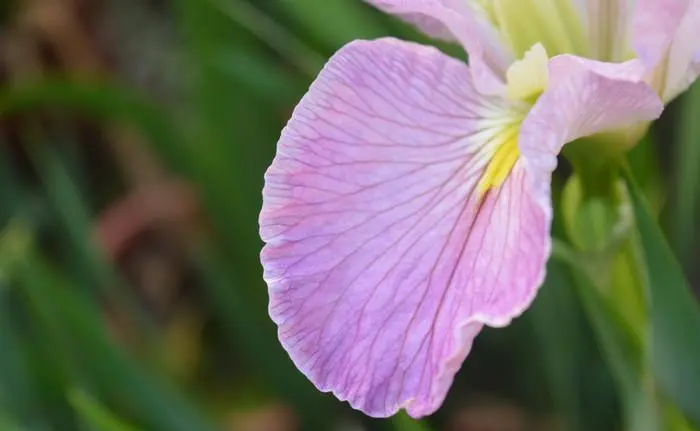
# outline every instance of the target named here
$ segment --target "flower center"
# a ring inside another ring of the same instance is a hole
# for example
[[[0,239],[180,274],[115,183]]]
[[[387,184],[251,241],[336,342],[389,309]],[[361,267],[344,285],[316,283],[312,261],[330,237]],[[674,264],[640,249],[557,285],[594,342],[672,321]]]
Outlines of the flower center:
[[[489,146],[494,150],[484,173],[478,184],[478,190],[481,197],[490,189],[502,185],[515,165],[519,157],[518,142],[520,127],[525,116],[522,112],[534,104],[545,89],[548,82],[548,57],[544,47],[538,43],[526,51],[522,59],[513,63],[507,71],[507,95],[512,100],[515,107],[515,115],[511,112],[507,116],[513,119],[500,125],[489,142]]]

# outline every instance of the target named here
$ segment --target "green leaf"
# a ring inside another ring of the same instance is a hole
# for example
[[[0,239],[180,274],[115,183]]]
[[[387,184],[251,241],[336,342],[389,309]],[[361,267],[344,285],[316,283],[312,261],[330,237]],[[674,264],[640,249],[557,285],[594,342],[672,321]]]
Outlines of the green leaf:
[[[55,151],[49,146],[32,142],[27,147],[30,158],[34,164],[44,187],[49,202],[65,236],[68,249],[75,264],[74,274],[78,274],[80,281],[79,285],[88,289],[85,293],[90,295],[95,287],[97,291],[130,311],[139,325],[139,330],[146,336],[154,336],[153,323],[143,308],[130,291],[116,270],[107,260],[102,251],[94,243],[89,229],[92,224],[90,212],[75,182]]]
[[[69,401],[78,413],[85,423],[89,424],[95,431],[136,431],[136,429],[120,420],[111,412],[96,400],[83,391],[76,389],[71,389],[67,394]]]
[[[4,414],[0,411],[0,429],[4,431],[24,431],[24,429],[22,428],[15,422],[9,418]]]
[[[651,332],[649,341],[653,371],[660,389],[673,401],[683,414],[697,426],[700,424],[700,309],[696,299],[690,290],[679,263],[674,256],[658,225],[654,220],[643,197],[630,173],[626,169],[625,177],[628,187],[642,247],[643,260],[647,273],[647,292],[650,308]]]
[[[391,419],[392,424],[395,431],[430,431],[431,429],[424,421],[420,421],[412,418],[402,411]]]
[[[627,158],[630,168],[633,174],[649,203],[654,214],[659,213],[667,197],[664,180],[661,169],[660,147],[657,141],[652,134],[648,133],[628,152]]]
[[[585,357],[584,349],[585,345],[580,323],[580,319],[574,290],[566,267],[560,263],[553,260],[548,263],[546,279],[537,296],[528,314],[538,342],[539,354],[547,372],[550,396],[555,405],[562,413],[572,429],[585,429],[583,422],[589,422],[593,419],[597,419],[597,415],[584,415],[582,403],[582,388],[576,378]]]
[[[320,54],[315,52],[302,41],[296,37],[283,26],[278,24],[273,18],[261,12],[255,5],[243,0],[207,0],[220,12],[248,30],[289,62],[312,78],[316,75],[325,62],[325,58]]]
[[[197,131],[195,144],[190,147],[199,164],[194,182],[200,186],[202,199],[216,229],[216,237],[211,239],[211,252],[203,251],[200,259],[207,296],[217,320],[222,323],[227,336],[241,349],[247,363],[267,385],[297,409],[303,429],[329,429],[329,416],[327,406],[328,396],[322,394],[296,370],[277,340],[274,325],[266,315],[267,297],[260,270],[259,253],[261,241],[256,230],[263,174],[274,152],[274,141],[278,138],[282,125],[271,126],[271,107],[259,103],[259,95],[253,94],[249,85],[242,85],[222,65],[220,58],[224,52],[236,57],[240,48],[233,50],[245,37],[239,28],[232,28],[230,20],[212,1],[180,0],[175,2],[178,21],[183,29],[188,64],[197,80],[192,83],[192,105],[191,118]],[[251,141],[262,145],[250,145]]]
[[[273,141],[278,137],[281,126],[270,127],[270,113],[273,107],[262,105],[256,95],[252,95],[250,86],[241,85],[222,64],[219,60],[222,55],[238,56],[229,48],[245,39],[231,28],[230,21],[212,3],[198,0],[180,0],[175,2],[177,17],[184,34],[188,66],[198,79],[192,83],[190,120],[193,124],[192,143],[188,148],[190,159],[196,162],[195,175],[190,179],[200,187],[203,201],[220,235],[230,246],[228,252],[246,279],[243,285],[258,293],[263,292],[254,286],[262,284],[258,270],[259,262],[256,250],[261,246],[256,227],[259,208],[250,202],[259,202],[263,175],[274,151]],[[269,141],[269,146],[249,145],[249,142]],[[261,294],[257,300],[265,300]]]
[[[673,205],[671,209],[671,222],[672,242],[676,251],[682,259],[691,249],[693,245],[694,234],[700,233],[697,229],[697,221],[700,179],[700,119],[700,85],[694,85],[683,98],[683,108],[680,113],[679,135],[675,158],[675,170],[676,174],[673,201]]]
[[[19,336],[18,324],[17,319],[13,319],[13,311],[16,311],[16,303],[9,293],[15,293],[8,289],[3,291],[4,279],[0,288],[0,351],[4,352],[0,356],[0,408],[5,409],[15,417],[19,419],[27,418],[36,414],[41,398],[45,394],[38,392],[38,383],[26,362],[25,349],[31,343]],[[4,255],[6,250],[5,241],[5,233],[0,241],[0,255]],[[0,267],[3,271],[7,269],[6,260],[0,258]],[[0,429],[4,430],[10,428],[5,426],[0,419]]]
[[[147,430],[188,431],[207,431],[214,430],[182,396],[179,391],[163,382],[155,375],[149,374],[113,343],[112,338],[107,332],[95,303],[75,289],[72,281],[68,279],[34,251],[28,250],[11,274],[23,293],[27,296],[43,332],[42,340],[50,339],[62,355],[61,360],[67,363],[63,378],[64,390],[77,384],[99,391],[101,398],[107,397],[114,402],[124,406]]]
[[[552,258],[569,265],[582,305],[595,332],[596,338],[616,381],[623,406],[626,429],[633,431],[649,430],[654,431],[659,429],[659,419],[645,367],[645,356],[641,338],[634,332],[641,328],[631,328],[616,304],[606,299],[596,287],[589,275],[590,270],[581,264],[582,259],[578,254],[560,242],[554,242]]]
[[[235,274],[232,274],[225,263],[219,260],[223,253],[215,253],[203,246],[196,258],[199,263],[213,310],[221,317],[225,330],[234,338],[245,353],[245,360],[260,374],[255,377],[263,378],[300,413],[305,429],[325,430],[331,427],[328,415],[318,415],[319,411],[330,412],[333,407],[328,397],[321,394],[295,368],[277,341],[273,323],[262,313],[257,313],[246,298],[242,289],[230,288],[240,283]]]
[[[329,1],[307,0],[280,0],[277,5],[293,16],[301,24],[312,32],[316,38],[324,42],[326,46],[335,49],[354,39],[364,38],[373,39],[387,35],[387,30],[374,19],[371,8],[362,2],[354,0],[337,0]]]
[[[17,87],[9,87],[0,92],[0,116],[33,109],[54,108],[67,108],[89,114],[91,118],[124,122],[133,127],[149,140],[150,144],[175,168],[183,170],[189,165],[190,159],[188,154],[184,152],[184,146],[177,130],[171,126],[172,120],[157,107],[130,89],[115,85],[95,82],[74,82],[67,80],[53,79]]]

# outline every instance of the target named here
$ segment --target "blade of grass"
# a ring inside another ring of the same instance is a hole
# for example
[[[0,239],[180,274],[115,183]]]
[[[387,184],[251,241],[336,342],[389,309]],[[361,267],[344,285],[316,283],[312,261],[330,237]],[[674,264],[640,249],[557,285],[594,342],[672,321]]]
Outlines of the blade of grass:
[[[74,388],[68,391],[67,395],[70,403],[78,413],[85,423],[89,424],[96,431],[137,431],[137,429],[119,419],[111,412],[102,405],[96,400],[83,391]]]
[[[581,266],[581,260],[576,253],[563,243],[555,241],[552,250],[552,258],[567,265],[570,269],[581,302],[595,332],[596,338],[616,381],[624,410],[624,421],[626,428],[631,431],[656,431],[661,429],[655,399],[645,367],[646,363],[644,348],[639,337],[632,333],[626,321],[600,293],[589,276],[587,269]]]
[[[62,400],[62,387],[69,382],[79,382],[88,385],[84,370],[74,362],[68,347],[71,339],[63,329],[63,321],[52,313],[49,303],[36,298],[25,290],[18,289],[19,297],[18,308],[27,312],[28,319],[24,323],[25,329],[21,335],[32,343],[23,359],[27,370],[32,376],[32,383],[36,391],[41,394],[41,406],[35,404],[34,408],[44,413],[54,426],[71,427],[75,425],[71,414],[64,407]],[[34,245],[34,239],[27,225],[21,220],[13,220],[3,231],[0,253],[3,257],[11,255],[11,259],[2,258],[3,270],[10,281],[14,279],[19,269],[23,266],[25,256]],[[52,357],[52,367],[46,367],[38,358]],[[35,410],[28,414],[36,414]]]
[[[629,165],[635,177],[639,182],[641,188],[650,203],[655,214],[658,214],[662,208],[665,201],[668,197],[664,188],[664,180],[662,176],[660,160],[659,147],[652,134],[648,133],[636,146],[629,151],[628,156]]]
[[[281,0],[275,4],[290,15],[302,26],[310,31],[317,40],[322,41],[324,46],[333,50],[354,39],[373,39],[388,35],[388,30],[378,23],[374,18],[371,7],[361,2],[350,0],[319,1],[315,0]]]
[[[698,202],[700,197],[700,135],[700,85],[695,84],[685,95],[683,108],[680,113],[679,136],[675,156],[675,182],[672,211],[670,215],[672,237],[672,242],[676,252],[687,259],[685,263],[690,263],[690,252],[697,233]]]
[[[252,97],[243,89],[237,97],[227,97],[226,92],[238,87],[215,65],[222,31],[218,26],[228,24],[228,19],[221,23],[222,15],[207,2],[189,0],[180,0],[178,4],[180,20],[188,39],[190,63],[196,66],[195,75],[201,77],[195,84],[197,122],[201,131],[199,139],[207,144],[202,150],[200,173],[196,180],[201,186],[204,200],[212,217],[219,235],[215,249],[199,257],[209,300],[218,319],[223,323],[228,335],[245,347],[246,360],[269,385],[273,389],[298,408],[306,429],[328,430],[327,416],[317,414],[327,409],[320,394],[295,369],[277,341],[272,323],[267,317],[265,292],[258,255],[261,242],[257,233],[257,217],[263,173],[269,157],[248,142],[274,141],[277,131],[269,127],[268,113],[263,117],[261,106],[254,106]],[[240,130],[231,127],[234,120],[239,120]]]
[[[11,419],[10,419],[9,415],[5,414],[0,410],[0,430],[7,431],[25,431],[18,423]]]
[[[90,118],[124,122],[142,133],[171,166],[178,170],[187,172],[186,169],[189,165],[189,156],[186,152],[178,129],[172,126],[175,122],[159,108],[148,102],[138,94],[126,88],[105,83],[89,82],[76,82],[54,79],[19,87],[9,87],[0,91],[0,117],[13,113],[23,112],[35,109],[54,108],[66,108],[87,114]]]
[[[45,333],[53,331],[60,333],[65,342],[64,347],[70,350],[73,364],[89,377],[90,386],[97,388],[106,396],[124,406],[137,417],[146,429],[168,431],[212,431],[213,429],[174,388],[168,386],[136,365],[127,355],[113,344],[94,305],[76,291],[71,283],[32,250],[28,250],[22,261],[14,268],[13,275],[20,287],[46,316],[42,320]]]
[[[243,0],[206,0],[223,14],[231,19],[236,23],[249,31],[274,50],[287,61],[294,65],[308,76],[313,78],[318,72],[325,62],[325,58],[320,54],[316,52],[284,27],[278,24],[274,19],[263,13],[254,5]]]
[[[41,395],[36,391],[37,385],[25,361],[25,348],[16,328],[16,323],[12,318],[16,312],[16,304],[10,296],[10,290],[3,290],[5,279],[0,283],[0,351],[4,352],[0,356],[0,407],[9,412],[15,417],[24,419],[33,416],[40,408],[40,401]],[[5,259],[0,258],[0,268],[7,268],[7,263]],[[0,244],[0,249],[4,249],[4,244]]]
[[[136,317],[136,322],[144,335],[152,337],[154,332],[153,323],[143,308],[137,302],[113,266],[108,263],[103,254],[94,243],[89,228],[93,223],[80,192],[52,147],[31,141],[26,147],[40,177],[50,203],[70,244],[73,259],[77,264],[76,273],[83,281],[80,286],[89,289],[84,293],[90,295],[96,291],[128,310]]]
[[[625,170],[624,175],[628,188],[641,244],[643,261],[647,276],[647,294],[650,307],[651,332],[649,341],[653,371],[660,388],[696,426],[700,426],[700,337],[700,308],[697,300],[691,292],[680,265],[674,256],[659,227],[651,215],[643,196],[629,170]]]
[[[221,68],[220,56],[225,53],[235,54],[229,45],[246,39],[250,35],[241,36],[241,29],[231,28],[230,20],[208,2],[197,0],[180,0],[176,2],[178,19],[186,39],[188,62],[196,79],[192,84],[193,100],[192,118],[196,125],[197,153],[198,170],[195,180],[202,190],[202,197],[214,224],[216,234],[213,249],[200,256],[207,296],[218,321],[222,322],[227,335],[241,345],[247,364],[278,394],[297,408],[304,429],[329,430],[326,399],[295,369],[277,341],[273,325],[267,316],[267,298],[258,257],[261,243],[258,233],[257,221],[264,171],[272,156],[283,118],[270,120],[271,107],[262,102],[259,96],[232,78],[229,73]]]
[[[278,133],[269,123],[270,107],[260,105],[260,100],[251,95],[250,89],[233,80],[228,71],[222,69],[219,57],[224,54],[235,54],[226,43],[234,43],[239,40],[237,34],[231,32],[229,19],[224,16],[208,2],[185,0],[176,1],[179,22],[186,37],[188,63],[197,79],[193,80],[191,119],[194,123],[193,134],[188,137],[197,144],[189,147],[191,159],[196,166],[196,172],[192,178],[201,188],[204,201],[215,224],[229,246],[228,252],[239,268],[245,268],[245,276],[251,275],[245,286],[260,285],[257,254],[260,244],[257,234],[257,207],[251,204],[259,201],[262,184],[262,175],[271,155],[272,145],[265,151],[251,142],[274,142]],[[247,274],[254,269],[256,274]],[[254,187],[257,182],[261,187]]]
[[[330,407],[327,398],[313,388],[293,366],[277,342],[273,325],[267,318],[266,314],[256,316],[254,308],[249,307],[241,291],[230,287],[236,284],[235,276],[225,269],[227,265],[218,258],[221,254],[202,248],[196,258],[203,273],[210,297],[211,304],[218,316],[226,316],[222,321],[228,333],[232,334],[246,353],[247,365],[257,368],[259,375],[271,388],[289,401],[301,413],[304,429],[312,430],[328,430],[331,426],[328,414],[318,415],[320,411],[328,412]]]
[[[305,87],[304,80],[293,74],[288,70],[281,68],[277,59],[269,58],[262,53],[242,50],[234,57],[224,57],[220,59],[221,67],[228,72],[260,97],[265,99],[265,103],[285,103],[290,105],[299,98]]]
[[[545,363],[549,379],[549,390],[555,405],[563,414],[572,430],[581,429],[587,421],[582,410],[582,390],[576,377],[580,370],[584,342],[579,325],[579,315],[574,290],[565,268],[559,262],[549,261],[547,271],[547,277],[529,313],[532,324],[539,343],[542,359]]]
[[[61,398],[60,392],[56,390],[65,380],[67,367],[60,342],[52,337],[37,342],[35,326],[25,305],[25,299],[11,283],[13,269],[33,240],[33,233],[44,224],[45,216],[29,189],[20,185],[13,165],[3,156],[3,191],[8,199],[4,203],[9,204],[4,215],[6,222],[0,235],[0,352],[0,407],[27,426],[29,430],[44,430],[60,424],[71,424],[70,415],[55,401]],[[54,367],[46,367],[43,361],[48,356],[54,357]],[[38,358],[42,358],[41,367],[37,369]]]

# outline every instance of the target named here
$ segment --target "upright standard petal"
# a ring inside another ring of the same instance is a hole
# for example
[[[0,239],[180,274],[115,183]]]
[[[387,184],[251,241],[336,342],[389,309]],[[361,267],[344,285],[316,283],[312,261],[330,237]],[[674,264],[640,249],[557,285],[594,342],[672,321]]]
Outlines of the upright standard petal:
[[[467,1],[456,0],[367,0],[366,1],[385,12],[397,15],[411,24],[415,25],[429,36],[450,41],[458,41],[459,39],[455,34],[455,29],[452,24],[455,14],[460,15],[468,15],[472,13],[468,5]]]
[[[633,12],[635,0],[586,0],[587,18],[588,35],[591,51],[590,56],[599,60],[614,62],[628,60],[630,23]]]
[[[665,81],[663,85],[663,97],[665,101],[669,101],[688,88],[700,74],[700,39],[699,35],[700,21],[700,0],[692,0],[691,1],[668,49],[666,60]]]
[[[663,103],[655,92],[642,81],[645,69],[641,62],[634,60],[622,64],[604,63],[567,55],[562,55],[551,60],[549,66],[549,85],[522,124],[519,145],[523,165],[533,181],[532,187],[538,200],[543,208],[549,208],[550,196],[549,181],[556,164],[556,157],[563,145],[576,139],[598,133],[621,129],[658,118],[663,109]]]
[[[483,0],[366,0],[367,2],[388,13],[396,15],[417,26],[431,36],[460,42],[469,55],[471,70],[478,87],[482,93],[495,93],[501,90],[507,68],[514,59],[512,52],[498,32],[489,21],[479,5]]]
[[[700,0],[637,0],[633,28],[634,48],[647,67],[654,70],[651,80],[652,85],[657,89],[665,101],[670,100],[688,87],[697,77],[700,72],[700,40],[697,29],[700,25]]]
[[[503,126],[509,121],[503,101],[476,93],[467,66],[431,48],[389,39],[348,44],[332,58],[295,111],[280,140],[276,157],[266,176],[260,234],[266,243],[261,256],[270,293],[270,314],[279,327],[279,338],[295,363],[319,389],[330,392],[371,416],[386,417],[404,407],[414,418],[430,414],[439,407],[482,325],[505,326],[529,305],[543,279],[549,248],[549,213],[533,199],[527,175],[519,161],[505,173],[501,167],[516,159],[500,150],[504,141],[517,136],[517,128]]]

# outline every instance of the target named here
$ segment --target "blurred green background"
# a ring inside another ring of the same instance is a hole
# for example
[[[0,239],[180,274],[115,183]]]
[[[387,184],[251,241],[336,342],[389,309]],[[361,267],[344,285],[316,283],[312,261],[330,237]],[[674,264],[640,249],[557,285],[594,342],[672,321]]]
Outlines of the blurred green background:
[[[413,29],[354,0],[0,0],[0,431],[90,430],[95,431],[192,431],[397,430],[497,431],[622,430],[622,400],[615,373],[585,313],[568,269],[552,261],[547,281],[532,309],[506,329],[483,331],[440,412],[418,423],[402,416],[389,420],[371,420],[315,389],[294,367],[278,343],[266,310],[267,295],[258,258],[261,245],[257,231],[263,175],[274,154],[276,141],[291,111],[329,55],[349,40],[390,35],[432,44]],[[631,167],[692,280],[697,280],[697,190],[700,161],[700,87],[696,86],[674,103],[630,156]],[[458,47],[439,44],[448,54],[464,56]],[[555,185],[560,188],[567,171],[564,165]]]

